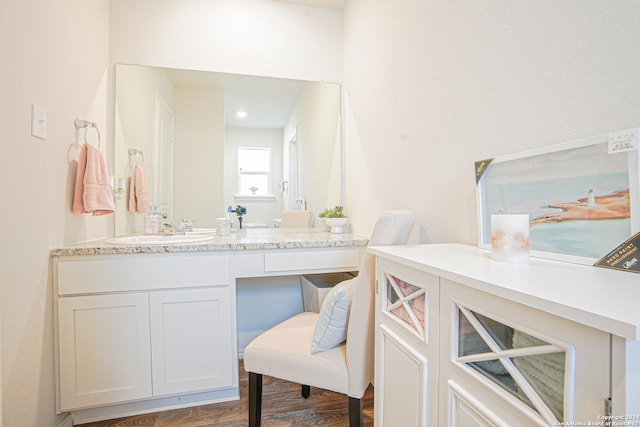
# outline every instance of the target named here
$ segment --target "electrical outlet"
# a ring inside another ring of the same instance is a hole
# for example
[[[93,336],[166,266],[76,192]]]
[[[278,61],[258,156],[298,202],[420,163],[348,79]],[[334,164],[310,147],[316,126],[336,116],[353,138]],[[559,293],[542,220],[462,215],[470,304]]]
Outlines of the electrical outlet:
[[[47,110],[42,107],[32,103],[32,109],[31,113],[32,118],[31,125],[31,135],[44,140],[48,139],[47,138]]]

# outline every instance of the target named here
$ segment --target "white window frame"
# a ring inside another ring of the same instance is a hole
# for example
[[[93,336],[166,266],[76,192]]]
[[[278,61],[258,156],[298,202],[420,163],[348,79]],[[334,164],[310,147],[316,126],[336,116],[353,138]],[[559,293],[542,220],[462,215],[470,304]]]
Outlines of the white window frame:
[[[237,190],[236,197],[259,198],[269,197],[269,198],[273,197],[272,190],[271,188],[273,171],[272,164],[272,147],[237,147],[236,167],[237,171]],[[240,160],[240,151],[247,151],[252,150],[266,152],[268,155],[268,172],[261,171],[241,170],[239,162]],[[266,194],[253,194],[244,190],[240,186],[242,175],[262,175],[267,177],[267,190]]]

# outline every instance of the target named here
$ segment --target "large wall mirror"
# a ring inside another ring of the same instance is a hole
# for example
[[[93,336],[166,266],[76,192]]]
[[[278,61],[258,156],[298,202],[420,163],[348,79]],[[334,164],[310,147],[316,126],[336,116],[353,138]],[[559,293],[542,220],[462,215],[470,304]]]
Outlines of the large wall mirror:
[[[161,213],[174,220],[189,219],[195,228],[213,228],[217,218],[225,214],[227,205],[247,207],[244,223],[273,227],[285,209],[312,209],[315,217],[323,208],[342,203],[342,165],[340,103],[340,89],[338,84],[133,65],[117,64],[115,86],[114,170],[116,186],[125,188],[116,197],[115,234],[120,235],[143,232],[146,213],[136,212],[129,199],[130,176],[137,166],[145,173],[150,202]]]

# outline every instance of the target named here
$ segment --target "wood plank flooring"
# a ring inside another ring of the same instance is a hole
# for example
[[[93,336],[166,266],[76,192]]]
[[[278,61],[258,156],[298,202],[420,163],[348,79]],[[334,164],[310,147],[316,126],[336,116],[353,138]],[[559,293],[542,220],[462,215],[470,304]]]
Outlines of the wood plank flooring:
[[[305,427],[309,426],[348,427],[348,396],[311,387],[311,396],[307,399],[301,398],[301,385],[265,376],[263,382],[262,427]],[[248,391],[247,393],[248,377],[240,361],[240,400],[134,416],[112,420],[82,424],[83,427],[243,427],[248,426]],[[373,427],[373,386],[367,389],[363,401],[364,427]]]

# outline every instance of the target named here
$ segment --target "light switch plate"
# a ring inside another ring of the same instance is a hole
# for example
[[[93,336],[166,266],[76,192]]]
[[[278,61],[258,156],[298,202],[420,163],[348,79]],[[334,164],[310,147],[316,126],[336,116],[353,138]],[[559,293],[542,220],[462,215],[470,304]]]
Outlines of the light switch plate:
[[[32,107],[31,116],[32,116],[31,131],[32,136],[45,140],[47,139],[47,110],[42,107],[32,103]]]

